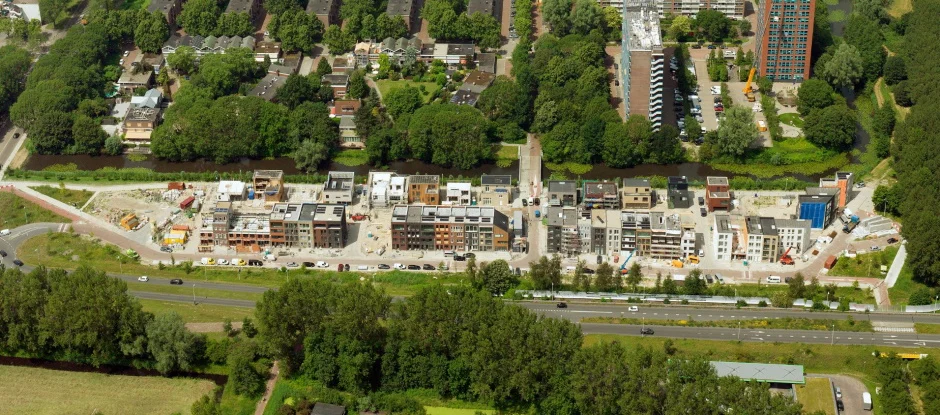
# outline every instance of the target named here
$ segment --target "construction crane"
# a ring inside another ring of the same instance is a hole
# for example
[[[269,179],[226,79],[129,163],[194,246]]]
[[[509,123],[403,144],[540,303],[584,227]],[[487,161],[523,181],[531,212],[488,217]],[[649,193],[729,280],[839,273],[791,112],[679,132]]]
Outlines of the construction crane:
[[[792,246],[791,245],[782,256],[781,254],[780,260],[781,264],[786,265],[794,265],[794,261],[790,255],[789,254],[789,253],[792,248]]]
[[[748,102],[755,102],[755,97],[753,91],[752,85],[753,79],[757,68],[752,67],[749,73],[748,79],[745,86],[743,90],[744,93],[747,98]]]

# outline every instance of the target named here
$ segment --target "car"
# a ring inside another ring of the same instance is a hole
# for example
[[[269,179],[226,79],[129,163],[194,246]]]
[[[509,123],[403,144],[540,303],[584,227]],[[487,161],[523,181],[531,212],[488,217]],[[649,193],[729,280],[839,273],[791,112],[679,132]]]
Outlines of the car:
[[[342,265],[341,263],[337,265],[337,271],[342,272],[344,270],[343,263]]]
[[[704,120],[701,114],[695,114],[695,118],[697,122],[702,123],[704,122]],[[704,130],[704,127],[703,128]]]
[[[628,309],[628,311],[633,312],[637,312],[638,310],[638,306],[629,306]]]
[[[537,206],[541,205],[540,204],[540,198],[536,197],[535,199],[534,197],[534,204]]]
[[[619,69],[619,65],[616,63],[614,63],[614,69],[617,70]]]
[[[6,257],[8,255],[6,251],[2,250],[0,250],[0,257]]]
[[[13,264],[19,267],[21,267],[25,264],[20,260],[18,259],[14,259],[13,262]]]
[[[123,56],[123,57],[127,57],[129,55],[129,51],[124,51]]]
[[[119,61],[119,65],[124,65],[125,61],[122,57]]]
[[[299,267],[299,264],[295,262],[288,262],[286,265],[286,267],[290,268],[294,268]]]
[[[523,207],[527,207],[528,206],[528,202],[527,199],[523,198],[522,201],[522,203]]]
[[[897,238],[891,237],[893,238],[888,238],[887,241],[888,244],[894,244],[898,242],[899,240]]]
[[[305,261],[301,263],[302,266],[306,268],[311,268],[315,267],[315,263],[309,261]]]
[[[175,279],[171,279],[170,282],[171,285],[182,285],[184,280],[177,278]]]
[[[408,268],[404,265],[400,263],[395,263],[392,267],[398,270],[404,270]]]
[[[247,265],[250,266],[263,266],[263,262],[260,260],[252,259],[247,261]]]
[[[784,282],[789,284],[793,279],[792,277],[785,277],[784,280]]]
[[[592,269],[588,268],[583,268],[582,271],[584,274],[589,275],[594,275],[596,271]]]
[[[409,270],[421,270],[421,267],[417,265],[408,265],[407,268]]]
[[[428,264],[423,264],[422,269],[425,270],[432,271],[436,270],[436,267],[432,265]]]
[[[465,254],[465,257],[470,258],[475,258],[475,254],[473,252],[469,252]],[[538,205],[538,198],[536,198],[536,205]]]
[[[675,100],[679,102],[682,102],[683,100],[682,96],[677,94],[677,95],[674,96]]]
[[[707,217],[707,212],[706,208],[702,207],[704,208],[700,208],[700,215],[703,217]]]
[[[719,106],[715,108],[715,112],[721,113],[722,111],[723,113],[724,108],[720,106]]]
[[[699,206],[703,206],[705,205],[705,201],[704,197],[698,197],[698,202]]]
[[[653,335],[654,333],[654,331],[650,328],[642,328],[640,333],[642,334],[640,335]]]
[[[215,265],[216,263],[215,259],[211,258],[202,258],[201,260],[201,264],[204,265]]]
[[[713,98],[713,100],[715,104],[722,103],[722,98],[717,96]]]
[[[328,268],[329,266],[329,264],[327,262],[323,261],[317,261],[315,265],[316,267],[321,268]]]
[[[18,133],[14,133],[13,137],[14,139],[18,139],[20,137],[20,133],[16,132]]]
[[[344,271],[350,271],[350,265],[348,264],[344,264]]]
[[[458,261],[463,262],[461,261],[466,261],[466,257],[461,255],[455,255],[454,257],[454,261]]]
[[[719,90],[711,89],[713,90],[710,90],[711,95],[721,95],[721,91]]]
[[[717,46],[715,45],[708,45],[707,48],[711,50],[716,49],[717,49]]]
[[[172,253],[173,251],[170,247],[164,246],[163,246],[159,249],[163,252]]]
[[[264,37],[268,37],[270,36],[270,32],[269,31],[265,31],[264,33]]]
[[[702,48],[702,44],[694,44],[690,47],[693,49],[700,49]]]
[[[230,262],[231,265],[238,266],[243,266],[247,265],[247,263],[244,259],[238,258],[233,258]]]
[[[842,393],[840,387],[835,387],[835,393],[837,401],[842,399]]]
[[[150,279],[146,276],[140,276],[137,280],[141,282],[146,282]]]
[[[619,80],[614,80],[614,82],[615,86],[619,86],[620,85]]]
[[[0,236],[6,236],[11,234],[11,231],[8,229],[2,229],[4,230],[0,230]]]
[[[872,245],[870,249],[872,251],[880,251],[881,249],[882,248],[876,245]]]
[[[844,404],[842,400],[838,400],[836,401],[837,411],[841,412],[845,411],[845,409]]]
[[[602,256],[601,255],[597,255],[596,259],[596,263],[599,265],[602,264],[603,260]]]
[[[560,302],[556,304],[556,308],[567,308],[567,304],[564,302]]]
[[[219,265],[227,265],[229,264],[228,260],[224,259],[225,258],[221,258],[216,261],[216,263]]]

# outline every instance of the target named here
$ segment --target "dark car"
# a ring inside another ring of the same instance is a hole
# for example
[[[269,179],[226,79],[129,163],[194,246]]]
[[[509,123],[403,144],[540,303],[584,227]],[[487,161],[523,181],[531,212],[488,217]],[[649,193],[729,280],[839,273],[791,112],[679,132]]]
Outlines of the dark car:
[[[14,259],[13,262],[13,264],[19,267],[21,267],[25,264],[20,260],[18,259]]]
[[[432,265],[428,264],[424,264],[422,267],[423,270],[433,271],[436,270],[436,267]]]
[[[0,257],[6,257],[8,255],[6,251],[0,250]]]
[[[421,270],[421,267],[417,265],[408,265],[407,268],[409,270]]]
[[[584,274],[591,275],[595,274],[595,270],[588,268],[583,268],[582,271]]]
[[[707,48],[711,50],[712,50],[719,48],[715,45],[708,45]]]
[[[459,255],[455,255],[454,257],[454,261],[466,261],[466,257],[464,256]]]
[[[602,264],[603,260],[602,256],[600,255],[598,255],[596,259],[596,261],[598,265]]]
[[[350,271],[350,265],[348,264],[344,264],[344,271]]]
[[[643,335],[653,335],[654,333],[654,331],[650,328],[642,328],[640,333]]]
[[[171,279],[170,284],[173,285],[182,285],[184,280],[176,278],[178,279]]]
[[[702,197],[698,197],[698,202],[699,206],[704,206],[705,204],[705,199]]]
[[[337,264],[337,271],[342,272],[344,269],[343,264],[339,263],[341,264]]]
[[[528,206],[528,202],[526,198],[522,198],[522,203],[523,207],[527,207]]]
[[[560,302],[556,304],[557,309],[558,308],[567,308],[567,304],[564,302]]]
[[[896,238],[892,238],[894,237],[887,239],[887,243],[890,244],[894,244],[898,242],[899,240]]]
[[[164,246],[159,249],[163,252],[171,253],[174,251],[169,247]]]
[[[247,261],[247,264],[250,266],[263,266],[263,262],[260,260],[255,259],[251,259]]]
[[[537,196],[535,199],[534,197],[533,203],[534,201],[534,205],[539,206],[540,204],[540,200]]]
[[[693,49],[701,49],[702,47],[702,45],[700,44],[694,44],[690,47]]]
[[[18,139],[20,137],[20,133],[16,132],[18,133],[14,133],[13,137],[14,139]]]
[[[379,264],[377,268],[382,270],[386,270],[391,269],[391,268],[392,267],[387,264]]]
[[[306,262],[302,262],[302,265],[307,268],[314,268],[316,263],[307,261]]]
[[[707,215],[707,210],[704,208],[700,208],[700,213],[702,217],[706,217]]]
[[[845,410],[843,401],[842,400],[838,400],[836,401],[837,411],[841,412]]]
[[[475,258],[475,254],[473,252],[469,252],[464,255],[464,256],[468,258]]]
[[[785,283],[789,283],[794,279],[791,277],[785,277],[784,280]]]

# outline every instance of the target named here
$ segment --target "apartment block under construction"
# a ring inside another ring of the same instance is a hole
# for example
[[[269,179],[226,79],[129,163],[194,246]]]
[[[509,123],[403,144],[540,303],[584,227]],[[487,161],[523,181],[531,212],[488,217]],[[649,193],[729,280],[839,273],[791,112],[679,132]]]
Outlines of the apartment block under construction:
[[[620,67],[624,100],[627,116],[635,114],[647,117],[650,121],[654,130],[658,130],[662,123],[664,76],[664,66],[665,58],[661,37],[659,16],[655,2],[651,0],[625,0],[622,21],[622,54]]]
[[[510,251],[511,231],[508,216],[492,207],[413,206],[397,205],[392,208],[391,229],[391,237],[392,249],[403,250],[443,250],[460,252],[467,251]]]

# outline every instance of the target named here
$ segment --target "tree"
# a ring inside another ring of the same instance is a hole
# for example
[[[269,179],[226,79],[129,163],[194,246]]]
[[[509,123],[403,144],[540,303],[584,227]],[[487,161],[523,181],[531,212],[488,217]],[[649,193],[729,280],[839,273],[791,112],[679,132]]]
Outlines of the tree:
[[[603,274],[600,272],[602,271],[599,266],[594,277],[594,290],[600,292],[611,292],[615,289],[613,282],[613,270],[608,266],[603,270]]]
[[[178,22],[185,30],[188,35],[195,35],[208,36],[214,34],[221,10],[218,4],[215,0],[192,0],[185,3],[178,18]]]
[[[553,285],[561,287],[561,258],[555,254],[552,258],[543,256],[536,262],[529,263],[530,268],[529,277],[531,279],[536,290],[543,290],[551,288]]]
[[[196,67],[196,56],[195,51],[192,47],[186,46],[180,46],[173,54],[167,55],[166,59],[169,66],[173,68],[177,73],[185,75],[193,73]]]
[[[664,293],[667,294],[672,295],[676,293],[676,285],[671,275],[667,275],[662,282],[662,288]]]
[[[470,281],[472,287],[478,289],[482,289],[482,279],[477,267],[476,263],[475,256],[470,256],[472,257],[467,258],[467,264],[465,269],[465,273]]]
[[[0,47],[0,113],[5,113],[15,101],[24,88],[25,79],[32,62],[30,53],[24,49],[11,45]]]
[[[303,9],[291,9],[275,16],[272,22],[274,38],[282,42],[282,49],[287,52],[300,51],[308,54],[312,49],[316,42],[320,41],[324,34],[324,30],[322,22],[314,15],[305,13]]]
[[[720,154],[736,157],[742,157],[745,151],[759,136],[759,132],[754,121],[752,111],[740,106],[733,106],[725,110],[725,115],[724,120],[718,128],[716,137],[717,141],[712,144]]]
[[[716,10],[708,9],[702,9],[696,14],[695,21],[695,25],[698,29],[701,36],[712,42],[719,42],[728,37],[731,25],[730,19],[720,12]]]
[[[933,294],[929,288],[922,286],[920,286],[910,294],[908,304],[913,306],[922,305],[929,305],[934,303],[935,301]]]
[[[321,76],[329,74],[333,72],[332,68],[325,58],[321,58],[316,69],[316,74]]]
[[[282,87],[276,90],[275,95],[275,101],[291,109],[296,107],[305,102],[311,101],[317,95],[317,89],[309,78],[295,74],[290,74]]]
[[[266,0],[263,2],[264,8],[270,15],[279,15],[299,9],[305,4],[296,0]]]
[[[104,152],[105,154],[114,156],[123,154],[124,149],[123,144],[121,137],[117,136],[110,136],[105,140],[104,147]]]
[[[879,22],[887,20],[887,14],[885,10],[885,5],[882,0],[857,0],[853,2],[852,11],[865,18],[874,22]]]
[[[788,283],[787,281],[788,287],[789,299],[793,299],[804,298],[806,290],[805,281],[804,277],[801,273],[797,273]]]
[[[297,168],[304,171],[311,172],[315,171],[323,162],[329,158],[329,151],[327,145],[321,142],[313,140],[308,140],[301,143],[291,156],[295,161]]]
[[[901,81],[895,85],[892,89],[896,104],[903,107],[909,107],[913,105],[913,101],[911,93],[909,81]]]
[[[707,283],[704,278],[701,277],[701,270],[695,269],[687,276],[684,282],[684,293],[690,295],[699,295],[704,294],[707,290]]]
[[[50,79],[38,82],[35,86],[28,87],[19,97],[16,102],[10,109],[10,119],[18,126],[32,132],[38,122],[50,114],[55,113],[67,113],[73,110],[78,102],[74,95],[75,91],[59,79]]]
[[[583,287],[586,287],[583,291],[587,292],[590,291],[590,279],[584,271],[585,265],[583,260],[579,260],[575,267],[574,273],[572,277],[572,290],[576,291],[577,290]]]
[[[628,271],[627,275],[626,282],[631,288],[632,292],[637,292],[638,285],[642,282],[643,276],[642,271],[640,265],[636,262],[634,262]]]
[[[692,32],[692,20],[688,17],[684,15],[679,15],[674,18],[668,30],[668,35],[672,38],[678,40],[682,39],[688,33]]]
[[[191,406],[191,415],[223,415],[217,401],[208,394],[204,395]]]
[[[740,36],[743,37],[747,35],[752,29],[752,25],[749,19],[742,19],[737,22],[737,26]]]
[[[408,32],[407,25],[403,17],[399,15],[390,17],[383,11],[376,19],[376,39],[384,39],[389,37],[397,39],[406,36]]]
[[[608,6],[603,8],[603,22],[608,36],[608,40],[615,40],[620,37],[622,24],[622,17],[620,12],[614,7]]]
[[[411,114],[421,107],[423,100],[420,90],[409,85],[393,89],[383,97],[384,102],[388,112],[393,118],[398,118],[406,114]]]
[[[356,70],[350,75],[349,82],[349,86],[347,92],[352,98],[359,99],[365,98],[368,93],[369,89],[365,79],[364,70]]]
[[[61,154],[72,145],[73,141],[72,130],[72,119],[70,114],[57,111],[53,111],[38,119],[29,129],[30,135],[30,141],[38,154]]]
[[[813,110],[827,107],[833,104],[833,88],[826,82],[816,78],[812,78],[802,82],[798,90],[798,99],[797,104],[799,113],[805,117]]]
[[[412,116],[408,126],[408,147],[413,157],[441,166],[468,169],[491,157],[493,151],[487,133],[485,117],[477,109],[463,105],[443,104],[432,104],[418,109]]]
[[[483,266],[481,271],[482,277],[483,288],[494,296],[500,296],[506,292],[514,284],[514,276],[508,264],[505,260],[496,260]]]
[[[48,23],[58,24],[60,18],[63,13],[67,11],[70,3],[66,0],[40,0],[39,2],[41,22]]]
[[[101,127],[99,122],[85,115],[77,115],[74,118],[71,131],[74,142],[72,149],[68,152],[75,154],[81,154],[98,155],[102,149],[108,136]]]
[[[252,397],[256,397],[264,391],[264,384],[266,376],[255,363],[256,352],[254,343],[249,341],[237,342],[230,352],[228,359],[229,363],[229,380],[233,387],[233,391],[238,394]]]
[[[160,51],[164,43],[169,37],[169,29],[165,18],[161,12],[146,13],[139,21],[134,33],[134,42],[142,51],[147,52],[156,53]]]
[[[148,351],[153,357],[155,361],[155,368],[163,374],[179,371],[187,371],[195,360],[194,349],[198,337],[186,329],[185,323],[180,315],[174,312],[170,312],[159,315],[146,326]]]
[[[889,104],[886,104],[879,107],[875,112],[872,122],[872,128],[876,134],[887,137],[891,136],[894,130],[897,116],[893,106]]]
[[[615,271],[606,261],[597,266],[596,275],[596,281],[607,284],[610,290],[619,292],[622,288],[623,281],[618,271]]]
[[[701,124],[690,114],[685,117],[685,127],[687,134],[688,140],[692,142],[700,142],[704,134],[701,128]]]
[[[244,12],[228,12],[221,14],[218,18],[214,33],[217,36],[249,36],[255,31],[249,15]]]
[[[884,71],[884,81],[889,85],[895,85],[902,81],[907,79],[908,77],[906,66],[903,58],[896,55],[887,57],[885,63],[883,73]]]
[[[571,33],[586,35],[592,30],[602,27],[603,15],[601,10],[596,1],[586,0],[576,0],[574,8],[570,14]]]
[[[830,60],[825,63],[823,77],[831,84],[835,87],[841,88],[854,86],[863,77],[863,63],[862,58],[856,47],[843,42],[838,47]]]
[[[337,55],[352,51],[356,41],[356,37],[348,31],[340,28],[336,25],[330,25],[323,34],[323,42],[330,50],[330,54]]]
[[[844,105],[834,105],[811,112],[806,118],[804,124],[804,133],[807,140],[818,146],[831,149],[842,150],[850,147],[855,140],[856,118],[853,112]]]
[[[572,5],[572,0],[546,0],[542,6],[542,16],[549,25],[553,33],[557,36],[565,36],[569,31],[571,22],[570,17]]]
[[[846,44],[856,47],[862,62],[863,72],[863,77],[868,80],[873,82],[879,77],[884,66],[887,53],[883,45],[885,41],[880,24],[857,14],[853,14],[849,18],[843,33]]]

